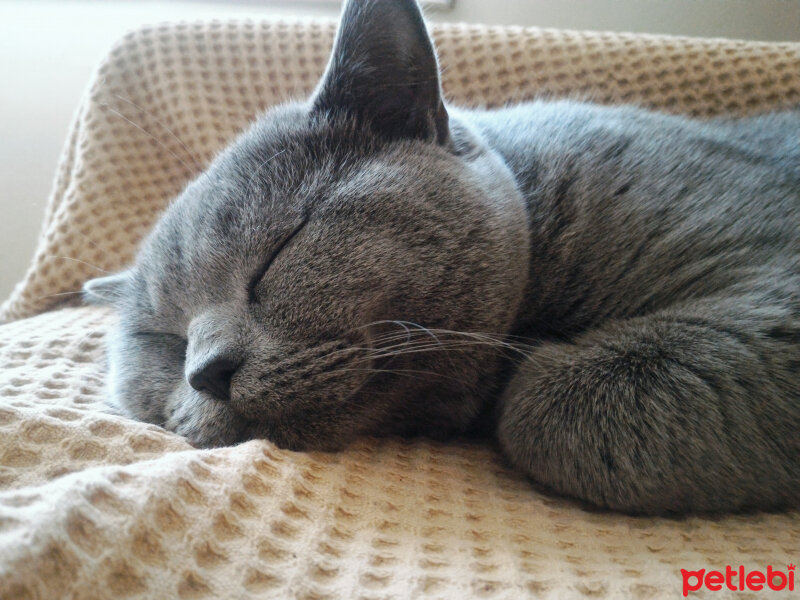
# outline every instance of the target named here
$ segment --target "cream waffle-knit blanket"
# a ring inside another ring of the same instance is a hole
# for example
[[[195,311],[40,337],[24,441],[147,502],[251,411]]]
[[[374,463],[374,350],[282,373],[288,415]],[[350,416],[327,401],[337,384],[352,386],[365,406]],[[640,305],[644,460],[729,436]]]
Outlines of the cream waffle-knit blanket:
[[[324,67],[334,31],[333,23],[210,23],[147,27],[124,38],[101,65],[79,109],[63,153],[35,257],[26,276],[2,307],[0,333],[0,598],[437,598],[668,598],[681,596],[681,569],[778,568],[800,561],[800,516],[796,513],[673,520],[636,518],[585,510],[573,503],[536,492],[487,445],[365,440],[341,454],[290,453],[262,441],[202,452],[160,428],[109,415],[103,409],[103,338],[114,317],[102,308],[57,307],[90,276],[125,265],[170,198],[261,109],[290,96],[308,94]],[[700,115],[749,112],[800,103],[800,45],[454,25],[434,27],[448,98],[465,105],[493,105],[540,95],[578,95],[604,102],[630,102]],[[747,597],[724,589],[705,597]]]

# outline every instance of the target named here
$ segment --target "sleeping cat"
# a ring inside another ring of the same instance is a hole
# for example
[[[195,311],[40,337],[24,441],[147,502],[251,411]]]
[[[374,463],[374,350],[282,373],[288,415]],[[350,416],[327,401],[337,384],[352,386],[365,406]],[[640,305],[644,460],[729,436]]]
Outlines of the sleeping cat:
[[[86,298],[115,306],[121,319],[110,345],[110,392],[116,405],[135,418],[162,425],[200,446],[218,446],[262,436],[285,448],[336,450],[362,435],[423,435],[442,438],[483,429],[493,429],[509,459],[538,483],[560,493],[626,512],[649,513],[781,508],[800,505],[800,111],[704,122],[627,107],[606,107],[569,101],[536,102],[494,111],[467,111],[444,105],[434,50],[415,0],[352,0],[346,3],[328,68],[310,100],[270,109],[172,202],[128,271],[86,283]]]

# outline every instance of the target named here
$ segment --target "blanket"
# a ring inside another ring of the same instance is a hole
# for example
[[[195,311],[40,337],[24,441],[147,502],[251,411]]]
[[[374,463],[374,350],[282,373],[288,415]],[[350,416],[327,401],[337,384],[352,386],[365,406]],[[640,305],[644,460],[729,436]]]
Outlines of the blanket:
[[[168,24],[134,31],[111,50],[91,81],[66,142],[30,269],[0,310],[0,474],[0,598],[525,598],[675,598],[684,592],[700,597],[746,597],[747,591],[710,591],[700,570],[783,571],[800,559],[800,514],[783,513],[673,519],[632,517],[592,509],[538,490],[508,465],[491,444],[459,440],[450,443],[366,439],[339,453],[293,453],[259,440],[226,449],[200,450],[159,427],[114,416],[104,407],[104,339],[115,318],[109,310],[80,306],[74,293],[87,278],[123,267],[167,203],[258,112],[282,99],[307,95],[324,68],[335,28],[331,22],[213,22]],[[448,99],[463,105],[492,106],[539,96],[576,96],[606,103],[628,102],[693,115],[742,114],[800,103],[800,45],[459,25],[434,26]]]

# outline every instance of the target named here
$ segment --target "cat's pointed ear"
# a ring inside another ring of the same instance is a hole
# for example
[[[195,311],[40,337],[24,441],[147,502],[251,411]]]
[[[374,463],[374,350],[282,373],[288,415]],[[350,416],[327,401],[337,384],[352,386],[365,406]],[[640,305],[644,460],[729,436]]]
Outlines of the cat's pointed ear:
[[[393,139],[412,138],[430,140],[443,145],[449,137],[448,116],[443,103],[437,58],[416,0],[346,0],[339,25],[330,61],[312,100],[314,110],[330,115],[347,114],[368,124],[377,133]]]
[[[119,305],[123,299],[130,294],[132,285],[133,276],[131,270],[129,269],[112,275],[91,279],[84,284],[82,290],[84,300],[90,304],[101,305]]]

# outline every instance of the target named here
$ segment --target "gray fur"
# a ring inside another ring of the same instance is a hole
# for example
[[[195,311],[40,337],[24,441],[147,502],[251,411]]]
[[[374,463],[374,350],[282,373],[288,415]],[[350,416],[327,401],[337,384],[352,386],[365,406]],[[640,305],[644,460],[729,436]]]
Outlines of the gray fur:
[[[703,122],[626,107],[604,107],[574,102],[537,102],[492,112],[457,110],[442,103],[436,58],[414,0],[352,0],[347,3],[329,68],[311,100],[270,109],[172,203],[126,273],[86,284],[87,299],[113,303],[121,319],[110,346],[110,383],[113,401],[129,415],[173,429],[200,446],[225,445],[262,435],[287,448],[336,450],[361,435],[425,435],[438,438],[493,427],[509,459],[538,482],[560,493],[614,509],[648,513],[781,508],[800,502],[800,112]]]

